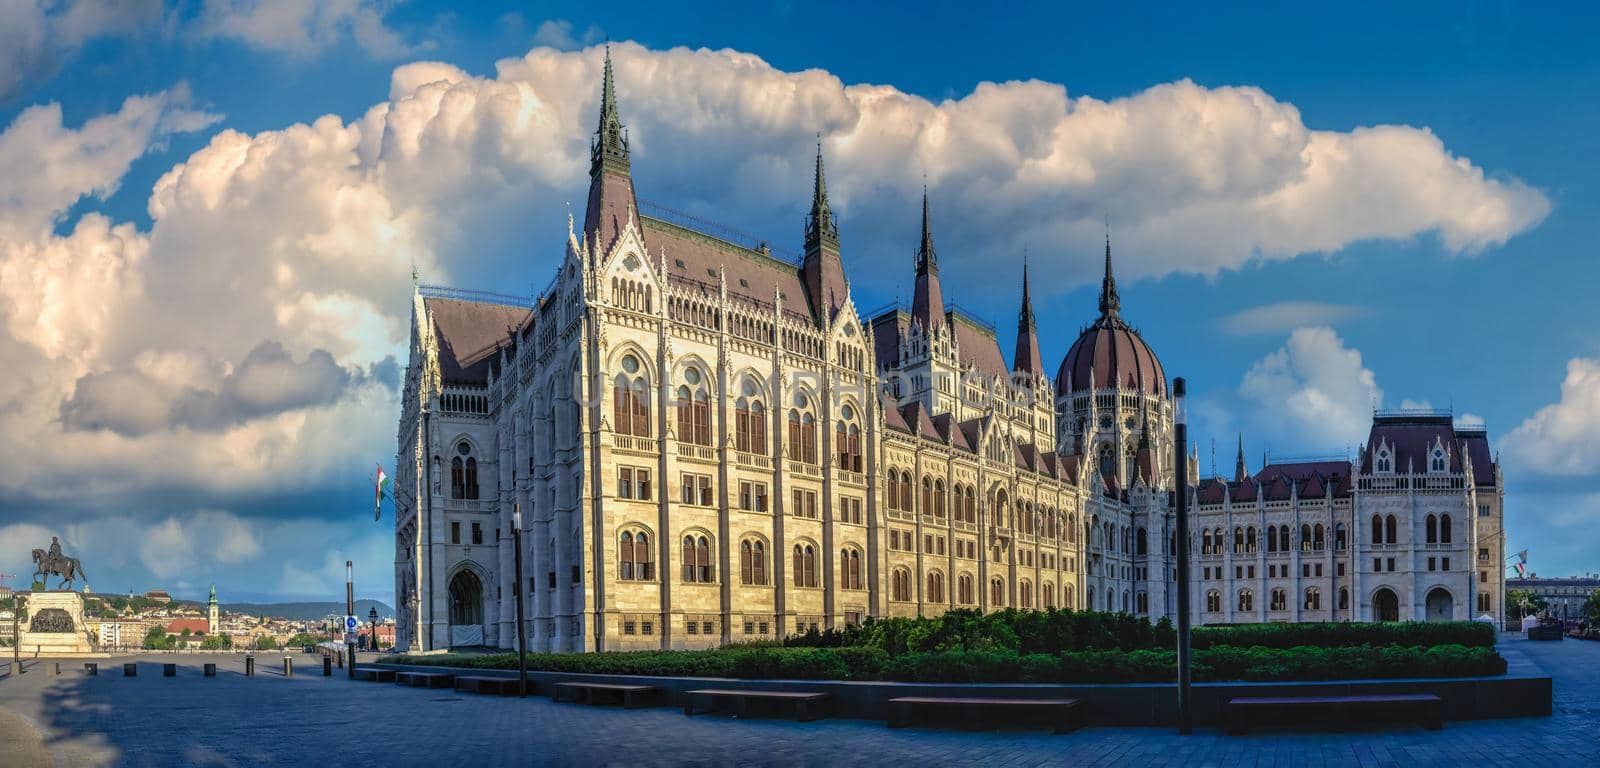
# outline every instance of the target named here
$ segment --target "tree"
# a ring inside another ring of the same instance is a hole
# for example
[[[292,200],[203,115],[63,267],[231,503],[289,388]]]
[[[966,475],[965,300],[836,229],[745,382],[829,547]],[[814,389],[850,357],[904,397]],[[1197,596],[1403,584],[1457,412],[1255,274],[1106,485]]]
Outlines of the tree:
[[[261,636],[257,638],[255,645],[257,649],[267,651],[274,650],[278,647],[274,638],[270,636]]]
[[[1524,616],[1542,611],[1548,606],[1548,601],[1544,598],[1527,589],[1511,589],[1506,592],[1506,603],[1508,607],[1513,607],[1517,609],[1515,619],[1519,621]]]
[[[1591,625],[1600,625],[1600,589],[1596,589],[1587,598],[1581,609],[1583,615]]]
[[[174,646],[174,638],[166,633],[164,628],[158,625],[148,628],[143,643],[143,648],[149,650],[171,650]]]
[[[225,646],[225,636],[217,635],[205,636],[202,640],[199,647],[203,650],[222,650]]]

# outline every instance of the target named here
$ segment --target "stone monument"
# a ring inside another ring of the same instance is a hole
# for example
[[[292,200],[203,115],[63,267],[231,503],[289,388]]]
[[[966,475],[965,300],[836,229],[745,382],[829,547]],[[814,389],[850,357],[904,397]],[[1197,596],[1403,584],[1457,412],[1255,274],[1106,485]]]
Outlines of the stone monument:
[[[16,642],[22,656],[43,658],[68,656],[72,657],[101,656],[90,641],[84,622],[84,603],[82,595],[70,588],[73,580],[86,576],[78,559],[62,555],[59,542],[54,536],[48,550],[33,549],[33,560],[36,565],[35,582],[47,586],[50,575],[62,576],[62,583],[58,589],[23,594],[28,620],[20,629]]]

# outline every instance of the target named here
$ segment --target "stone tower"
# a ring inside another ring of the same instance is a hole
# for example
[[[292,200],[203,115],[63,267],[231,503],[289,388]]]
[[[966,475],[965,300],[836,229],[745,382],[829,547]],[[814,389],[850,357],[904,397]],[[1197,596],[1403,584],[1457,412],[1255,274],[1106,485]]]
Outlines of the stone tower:
[[[207,615],[208,625],[207,634],[210,636],[216,636],[220,630],[220,615],[215,586],[212,584],[209,594],[207,608]]]

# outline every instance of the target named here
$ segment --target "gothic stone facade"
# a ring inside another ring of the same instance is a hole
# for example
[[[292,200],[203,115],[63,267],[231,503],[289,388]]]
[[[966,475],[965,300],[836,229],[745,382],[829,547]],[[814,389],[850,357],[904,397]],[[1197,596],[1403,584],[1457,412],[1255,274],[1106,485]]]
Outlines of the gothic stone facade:
[[[551,285],[533,302],[435,288],[416,291],[395,472],[397,644],[418,651],[468,645],[515,647],[515,600],[523,597],[531,650],[564,651],[705,647],[888,616],[933,615],[952,608],[1094,608],[1157,617],[1174,615],[1172,404],[1160,361],[1122,316],[1108,242],[1098,317],[1069,349],[1052,382],[1042,365],[1024,269],[1015,354],[1007,366],[994,329],[944,304],[926,197],[912,305],[863,314],[849,291],[819,150],[803,257],[792,260],[639,211],[608,60],[583,226],[570,221],[564,258]],[[522,524],[523,580],[514,579],[513,524]],[[1195,496],[1198,515],[1216,514],[1204,490]],[[1274,620],[1282,615],[1233,613],[1226,620]]]

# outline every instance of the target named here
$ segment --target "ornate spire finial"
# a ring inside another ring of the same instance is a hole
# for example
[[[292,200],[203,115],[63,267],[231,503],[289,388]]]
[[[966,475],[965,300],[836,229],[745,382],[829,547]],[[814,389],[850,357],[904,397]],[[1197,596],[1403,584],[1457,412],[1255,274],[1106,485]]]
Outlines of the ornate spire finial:
[[[1111,241],[1108,233],[1106,237],[1104,275],[1099,301],[1099,310],[1103,317],[1116,316],[1120,311],[1120,298],[1117,291],[1112,265]]]
[[[608,41],[605,50],[602,91],[602,100],[596,137],[591,150],[591,176],[608,164],[613,165],[623,172],[628,171],[629,145],[617,106],[612,63]]]
[[[936,253],[931,232],[931,222],[927,186],[923,184],[922,207],[921,239],[917,254],[917,266],[919,273],[924,270],[936,273],[938,268]]]
[[[836,249],[838,245],[837,223],[833,220],[827,194],[821,136],[820,130],[817,135],[817,149],[815,165],[813,203],[807,224],[806,233],[807,251],[814,245],[829,245]]]
[[[1248,477],[1242,434],[1241,432],[1238,437],[1238,446],[1236,458],[1235,481],[1238,482],[1242,481]]]
[[[1031,305],[1028,265],[1028,255],[1025,248],[1023,262],[1021,316],[1019,321],[1022,325],[1031,330],[1036,328],[1035,318]]]

